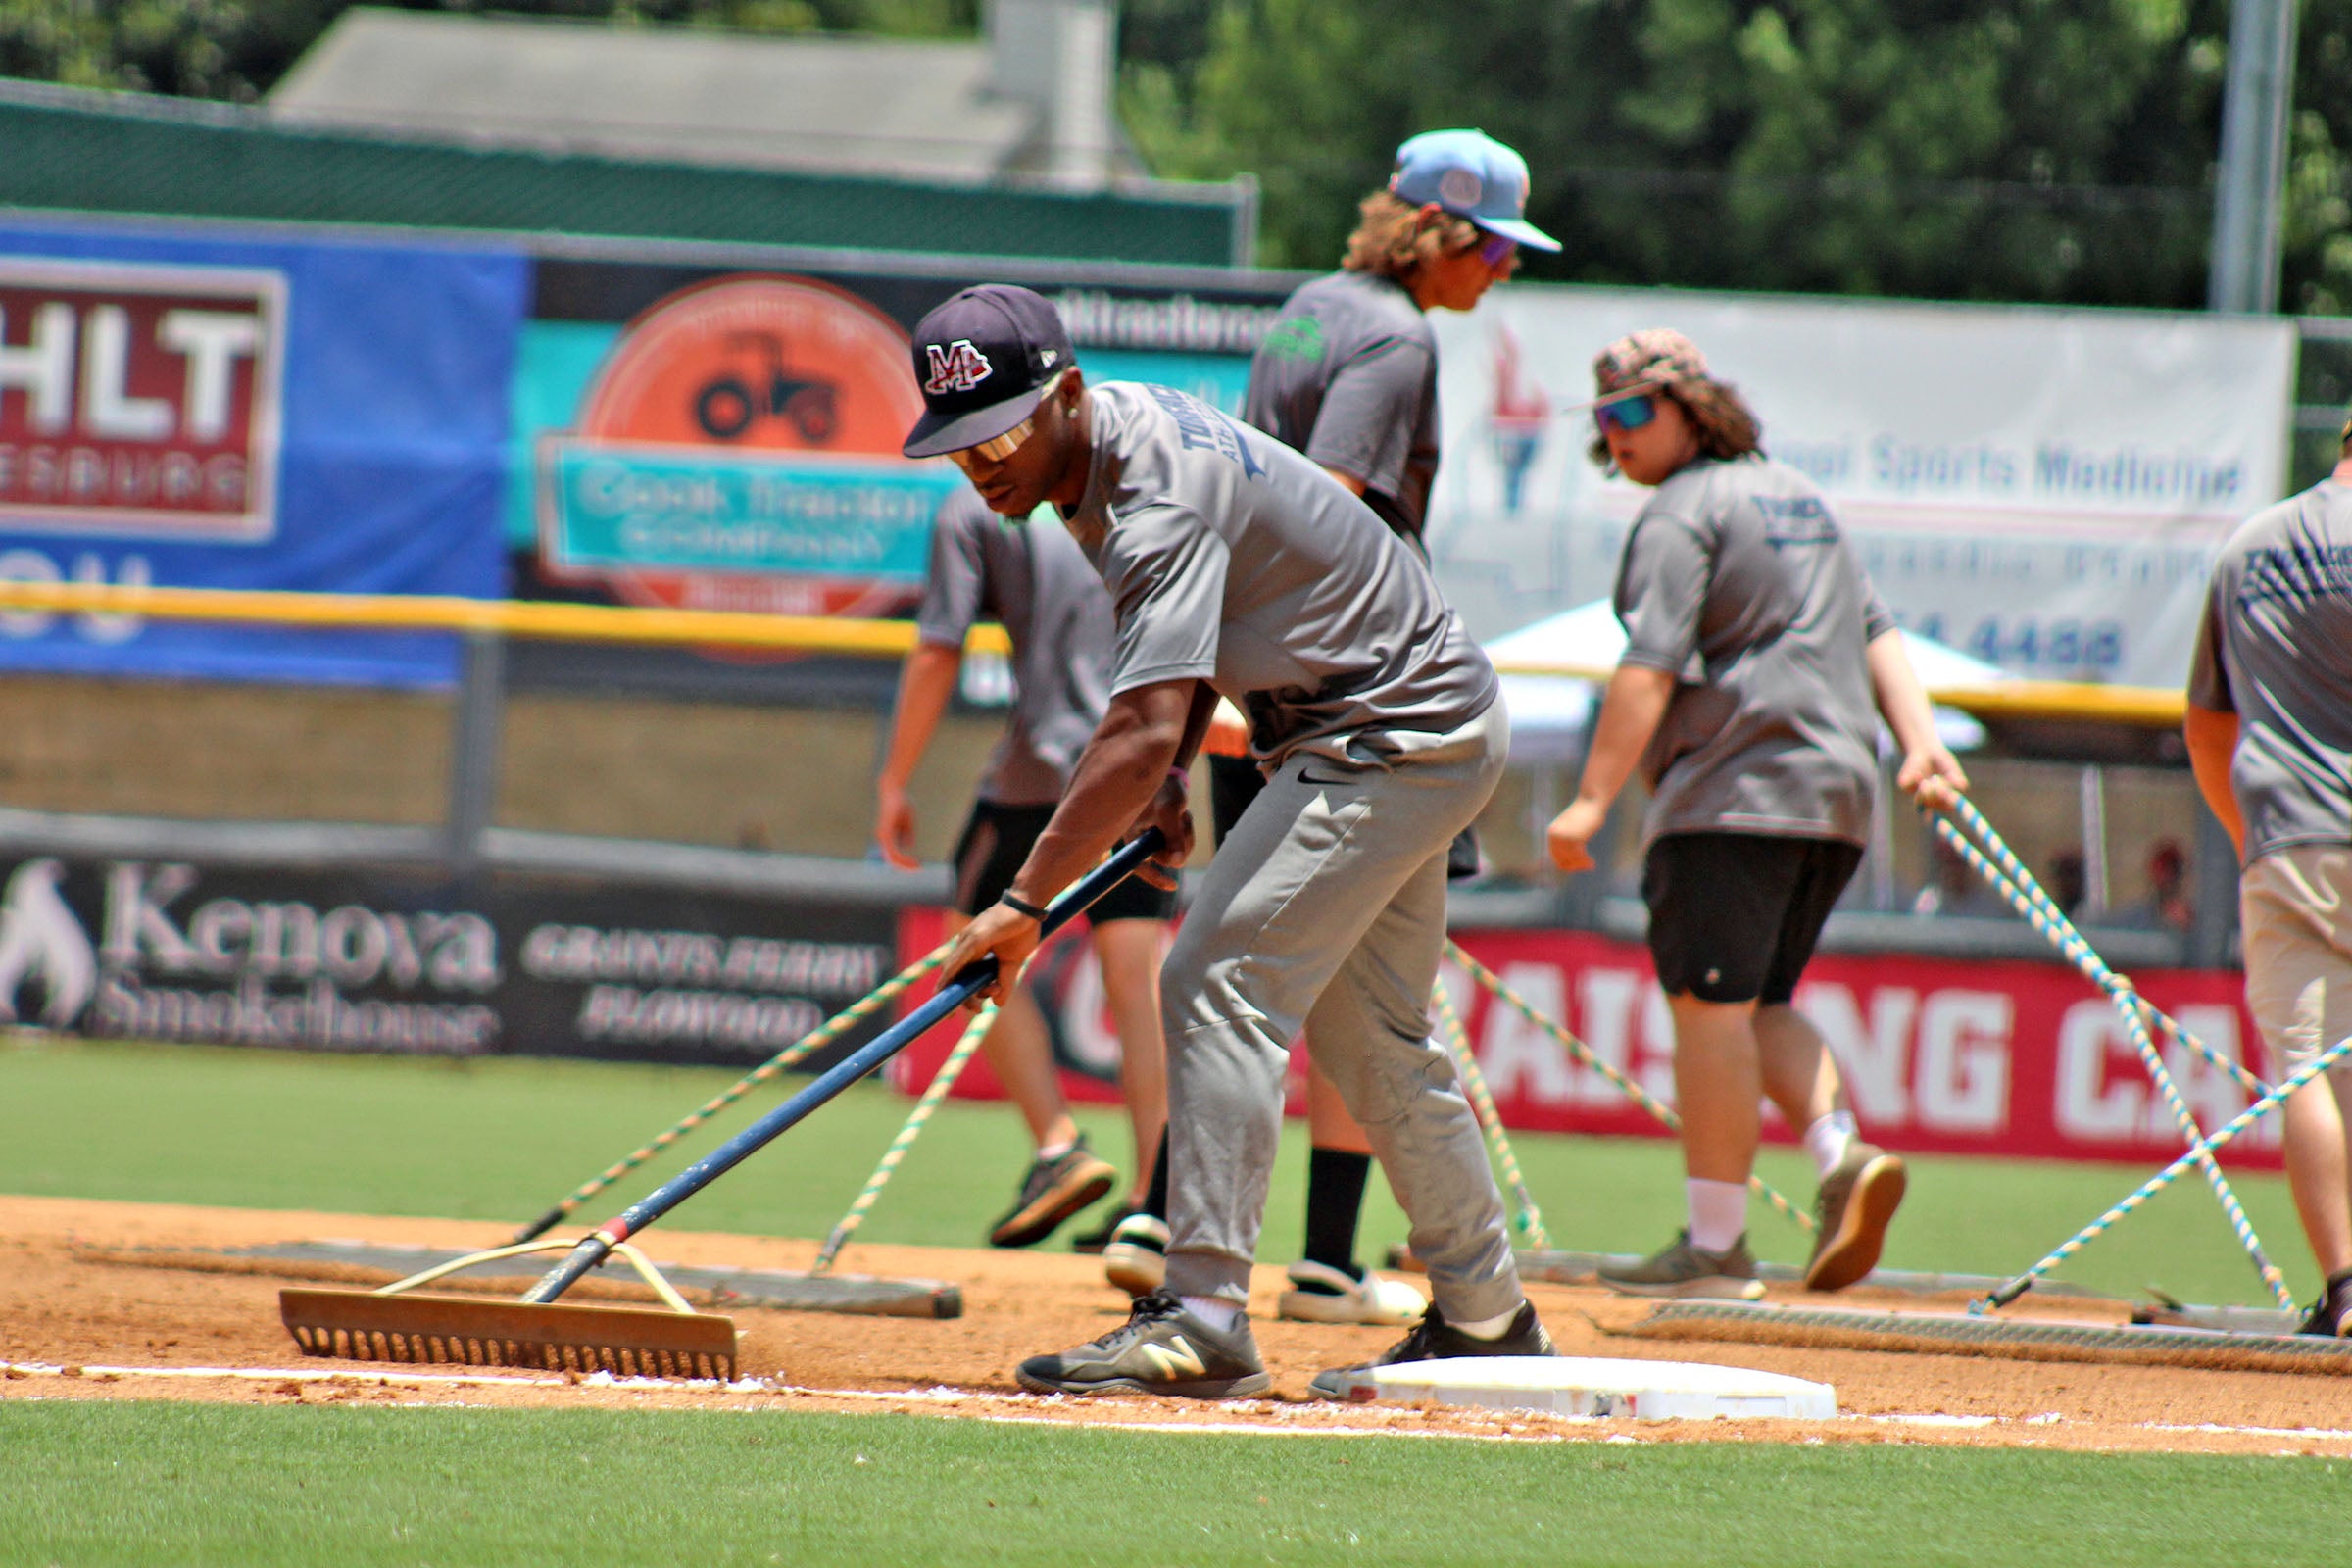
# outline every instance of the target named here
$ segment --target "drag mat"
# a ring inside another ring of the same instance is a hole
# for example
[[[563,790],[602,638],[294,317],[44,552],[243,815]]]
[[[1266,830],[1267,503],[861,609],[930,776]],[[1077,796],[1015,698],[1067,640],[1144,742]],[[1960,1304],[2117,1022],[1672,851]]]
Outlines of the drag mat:
[[[1531,1293],[1565,1354],[1715,1361],[1833,1383],[1844,1416],[1828,1422],[1629,1423],[1430,1406],[1341,1406],[1308,1399],[1305,1382],[1318,1368],[1376,1356],[1396,1331],[1280,1323],[1271,1318],[1281,1273],[1261,1268],[1253,1307],[1258,1344],[1276,1382],[1273,1398],[1208,1404],[1139,1397],[1082,1400],[1022,1396],[1011,1380],[1018,1359],[1093,1338],[1124,1317],[1124,1298],[1102,1284],[1097,1260],[1068,1254],[856,1246],[844,1261],[858,1273],[957,1282],[965,1314],[941,1320],[738,1308],[743,1376],[733,1384],[639,1383],[485,1369],[344,1362],[300,1356],[277,1319],[279,1278],[267,1273],[162,1268],[110,1255],[159,1248],[200,1252],[339,1238],[403,1247],[473,1248],[504,1242],[510,1227],[486,1223],[0,1198],[0,1398],[140,1397],[249,1403],[460,1403],[507,1407],[595,1406],[740,1411],[897,1411],[934,1416],[1253,1434],[1378,1434],[1518,1441],[1853,1441],[2352,1456],[2352,1410],[2340,1376],[2002,1361],[1976,1355],[1639,1342],[1620,1338],[1654,1306],[1567,1286],[1536,1285]],[[806,1271],[816,1243],[674,1231],[660,1235],[659,1254],[689,1265]],[[2046,1300],[2038,1312],[2090,1324],[2121,1324],[2123,1303]],[[1843,1307],[1919,1306],[1919,1296],[1876,1298],[1856,1290],[1835,1299]],[[1820,1305],[1824,1299],[1775,1291],[1776,1299]]]

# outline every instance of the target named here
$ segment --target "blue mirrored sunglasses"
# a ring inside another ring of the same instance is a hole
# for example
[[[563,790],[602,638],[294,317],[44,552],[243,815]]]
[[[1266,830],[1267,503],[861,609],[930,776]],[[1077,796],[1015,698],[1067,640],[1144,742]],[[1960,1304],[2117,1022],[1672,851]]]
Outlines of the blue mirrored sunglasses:
[[[1642,394],[1615,402],[1600,405],[1594,409],[1594,419],[1602,430],[1616,429],[1629,432],[1640,429],[1652,421],[1657,413],[1653,395]]]
[[[1518,241],[1510,236],[1497,234],[1488,234],[1481,247],[1480,253],[1483,263],[1491,269],[1499,266],[1514,254],[1518,246]]]

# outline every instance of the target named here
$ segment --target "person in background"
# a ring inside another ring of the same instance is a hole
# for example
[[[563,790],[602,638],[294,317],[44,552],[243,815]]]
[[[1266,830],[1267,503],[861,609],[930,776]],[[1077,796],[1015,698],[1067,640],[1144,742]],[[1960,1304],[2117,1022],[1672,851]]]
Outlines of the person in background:
[[[2193,923],[2193,907],[2188,883],[2186,855],[2180,843],[2168,837],[2158,839],[2150,850],[2147,864],[2148,897],[2114,913],[2112,924],[2185,933]]]
[[[2218,552],[2190,669],[2183,732],[2199,792],[2241,854],[2241,925],[2247,1005],[2282,1078],[2352,1033],[2352,419],[2339,434],[2339,462],[2323,482],[2247,519]],[[2287,1098],[2281,1111],[2289,1187],[2324,1283],[2301,1333],[2352,1338],[2352,1159],[2348,1159],[2346,1122],[2352,1115],[2352,1066],[2339,1063]]]
[[[1112,612],[1102,583],[1056,518],[1002,519],[966,485],[953,495],[935,521],[914,648],[905,663],[877,793],[875,838],[888,863],[914,870],[914,812],[906,789],[956,685],[966,634],[983,617],[1002,623],[1011,643],[1017,692],[1009,725],[989,760],[953,858],[955,908],[965,919],[997,903],[1057,804],[1108,699]],[[1157,1158],[1165,1122],[1165,1076],[1156,978],[1175,897],[1131,877],[1098,903],[1088,916],[1106,1002],[1120,1040],[1120,1083],[1135,1137],[1136,1174],[1124,1202],[1089,1242],[1101,1251],[1130,1215],[1164,1213],[1164,1181]],[[1046,1020],[1029,990],[1012,990],[981,1048],[1026,1122],[1036,1150],[1011,1206],[989,1232],[992,1246],[1031,1247],[1111,1189],[1117,1172],[1094,1153],[1072,1118],[1056,1074]]]
[[[1517,152],[1476,130],[1450,129],[1419,134],[1400,145],[1389,185],[1365,197],[1339,270],[1305,283],[1289,297],[1253,358],[1243,418],[1312,460],[1426,560],[1422,534],[1440,454],[1437,343],[1425,314],[1432,309],[1467,311],[1515,270],[1520,246],[1556,251],[1559,244],[1524,219],[1529,171]],[[1419,1317],[1425,1302],[1410,1285],[1379,1276],[1355,1260],[1360,1211],[1371,1163],[1370,1144],[1316,1062],[1325,1054],[1310,1024],[1306,1072],[1310,1132],[1304,1249],[1277,1307],[1283,1317],[1322,1322],[1403,1323]],[[1221,844],[1261,788],[1262,754],[1252,758],[1238,712],[1226,706],[1208,740],[1214,824]],[[1448,870],[1474,876],[1479,861],[1475,841],[1466,834],[1454,845]]]
[[[1832,908],[1860,862],[1874,804],[1878,719],[1884,716],[1902,755],[1896,781],[1931,804],[1945,804],[1967,779],[1936,732],[1930,706],[1895,628],[1815,485],[1795,468],[1766,459],[1756,416],[1682,333],[1659,328],[1618,339],[1597,356],[1594,458],[1654,492],[1627,532],[1613,600],[1629,645],[1603,695],[1577,797],[1547,830],[1553,861],[1570,873],[1592,865],[1588,847],[1637,765],[1650,788],[1643,885],[1650,953],[1672,1012],[1689,1226],[1644,1262],[1599,1269],[1601,1283],[1625,1295],[1756,1298],[1763,1291],[1744,1242],[1748,1190],[1766,1095],[1800,1133],[1819,1172],[1816,1244],[1803,1279],[1808,1290],[1841,1290],[1874,1268],[1908,1178],[1901,1158],[1863,1141],[1835,1058],[1790,1000]]]

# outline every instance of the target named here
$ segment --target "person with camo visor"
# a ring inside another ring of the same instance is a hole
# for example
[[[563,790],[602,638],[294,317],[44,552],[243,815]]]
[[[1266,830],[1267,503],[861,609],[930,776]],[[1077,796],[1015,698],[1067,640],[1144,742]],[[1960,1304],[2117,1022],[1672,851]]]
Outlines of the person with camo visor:
[[[1966,787],[1895,629],[1816,487],[1798,470],[1765,458],[1758,421],[1736,390],[1713,376],[1698,349],[1679,332],[1656,328],[1614,341],[1596,358],[1593,459],[1654,493],[1627,532],[1613,600],[1629,645],[1604,693],[1576,800],[1548,827],[1549,854],[1569,873],[1592,867],[1588,847],[1637,764],[1652,793],[1644,822],[1648,946],[1672,1014],[1689,1225],[1673,1243],[1644,1262],[1599,1269],[1601,1283],[1624,1295],[1755,1298],[1764,1294],[1744,1238],[1749,1182],[1767,1095],[1801,1135],[1819,1169],[1816,1243],[1803,1279],[1808,1290],[1841,1290],[1874,1268],[1908,1177],[1900,1158],[1862,1141],[1835,1058],[1790,1000],[1832,907],[1859,863],[1873,808],[1877,720],[1883,714],[1902,754],[1897,784],[1933,803]]]
[[[1556,252],[1559,243],[1525,220],[1529,171],[1516,151],[1476,129],[1420,133],[1399,146],[1390,184],[1364,198],[1340,270],[1299,286],[1286,301],[1252,360],[1243,418],[1311,459],[1427,559],[1422,534],[1440,454],[1437,341],[1424,313],[1432,309],[1468,311],[1516,270],[1520,246]],[[1281,1317],[1310,1321],[1382,1324],[1411,1321],[1425,1304],[1411,1284],[1379,1276],[1355,1261],[1357,1235],[1371,1147],[1315,1062],[1324,1054],[1309,1031],[1307,1084],[1309,1129],[1304,1250],[1277,1305]],[[1262,782],[1244,725],[1213,730],[1208,748],[1213,819],[1220,840],[1231,832]],[[1458,877],[1478,872],[1477,841],[1467,829],[1453,844],[1448,872]]]
[[[1031,1392],[1245,1397],[1270,1387],[1245,1310],[1279,1130],[1286,1047],[1309,1021],[1338,1046],[1322,1064],[1374,1146],[1428,1267],[1435,1304],[1385,1359],[1551,1352],[1520,1284],[1481,1133],[1445,1049],[1429,1038],[1428,1011],[1444,936],[1446,848],[1493,795],[1507,754],[1499,682],[1415,554],[1368,508],[1302,456],[1172,388],[1129,383],[1085,384],[1053,306],[1031,291],[991,284],[955,296],[918,323],[912,347],[927,408],[904,445],[908,457],[950,456],[997,513],[1019,516],[1050,500],[1109,589],[1116,630],[1110,701],[1058,807],[1004,896],[958,934],[942,973],[994,954],[1004,991],[1037,948],[1043,907],[1127,834],[1157,826],[1169,843],[1148,879],[1170,886],[1193,842],[1186,774],[1220,693],[1250,713],[1269,778],[1200,880],[1161,976],[1169,1095],[1169,1233],[1163,1287],[1137,1297],[1128,1321],[1088,1345],[1023,1361],[1016,1376]],[[1361,1367],[1318,1374],[1316,1393],[1341,1397],[1357,1386]]]

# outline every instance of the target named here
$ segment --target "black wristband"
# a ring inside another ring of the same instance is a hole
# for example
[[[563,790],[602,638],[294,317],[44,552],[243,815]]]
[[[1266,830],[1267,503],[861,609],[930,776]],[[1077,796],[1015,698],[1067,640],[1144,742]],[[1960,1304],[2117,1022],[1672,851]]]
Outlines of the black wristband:
[[[1001,897],[1000,902],[1029,919],[1042,923],[1046,913],[1045,909],[1022,899],[1007,890]]]

